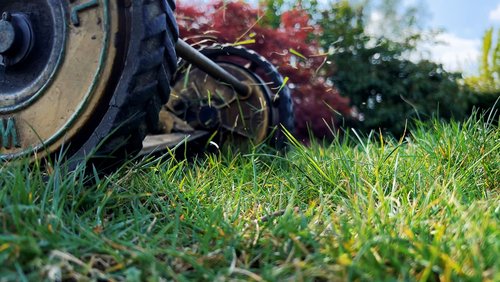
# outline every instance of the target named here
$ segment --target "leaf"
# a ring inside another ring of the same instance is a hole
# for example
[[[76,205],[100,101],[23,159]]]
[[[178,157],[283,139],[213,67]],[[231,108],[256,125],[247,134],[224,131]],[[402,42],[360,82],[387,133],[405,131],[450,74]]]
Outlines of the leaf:
[[[307,60],[307,58],[303,55],[294,49],[292,48],[289,49],[290,53],[292,53],[294,55],[299,57],[305,60]]]
[[[231,45],[236,46],[247,45],[254,44],[256,43],[255,39],[250,39],[248,40],[240,41],[233,44]]]

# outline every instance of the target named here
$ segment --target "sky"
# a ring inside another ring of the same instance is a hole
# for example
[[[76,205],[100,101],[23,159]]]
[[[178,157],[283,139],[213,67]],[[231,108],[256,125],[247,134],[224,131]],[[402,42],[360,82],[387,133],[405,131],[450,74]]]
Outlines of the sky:
[[[478,73],[478,62],[484,33],[488,28],[492,27],[496,28],[494,34],[498,34],[500,27],[500,0],[422,0],[429,14],[429,19],[428,26],[435,28],[443,28],[444,32],[437,37],[438,41],[444,42],[440,46],[429,48],[431,58],[436,61],[442,63],[449,70],[463,71],[469,74]],[[416,2],[409,0],[405,0],[409,3]]]

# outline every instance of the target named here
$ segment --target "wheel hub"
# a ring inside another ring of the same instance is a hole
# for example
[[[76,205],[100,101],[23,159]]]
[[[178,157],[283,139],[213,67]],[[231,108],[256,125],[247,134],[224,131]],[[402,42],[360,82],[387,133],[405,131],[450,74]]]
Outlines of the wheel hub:
[[[64,51],[66,36],[64,5],[52,0],[30,0],[26,1],[13,1],[0,5],[1,16],[0,25],[0,66],[5,69],[0,72],[0,113],[12,113],[28,106],[44,92],[59,67]],[[44,40],[35,40],[36,37]]]
[[[198,115],[198,119],[201,126],[207,129],[212,129],[217,127],[220,123],[219,111],[214,107],[210,106],[204,106],[200,108]]]
[[[8,18],[10,14],[4,13],[1,20],[0,21],[0,54],[5,56],[5,52],[9,51],[12,47],[14,43],[16,36],[14,27]]]
[[[14,13],[4,12],[0,21],[0,65],[6,67],[20,63],[29,55],[34,45],[34,33],[30,19],[26,14],[20,13]]]

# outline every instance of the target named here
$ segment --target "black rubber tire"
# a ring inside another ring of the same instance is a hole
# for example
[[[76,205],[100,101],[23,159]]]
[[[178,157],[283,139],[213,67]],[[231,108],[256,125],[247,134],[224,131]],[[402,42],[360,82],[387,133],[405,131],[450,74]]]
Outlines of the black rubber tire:
[[[114,166],[123,162],[126,158],[139,152],[142,148],[142,142],[147,134],[155,130],[158,125],[159,112],[163,104],[167,103],[170,93],[170,84],[177,69],[177,59],[175,47],[179,34],[178,27],[174,16],[175,0],[130,0],[130,28],[129,41],[122,73],[104,114],[93,131],[85,142],[72,156],[72,164],[79,164],[84,159],[102,167]]]
[[[284,130],[293,134],[295,129],[294,111],[290,88],[286,85],[282,76],[273,64],[272,64],[265,58],[256,52],[241,46],[225,45],[214,45],[207,47],[200,48],[200,52],[216,62],[222,62],[239,63],[227,59],[230,57],[235,57],[256,64],[256,69],[250,70],[262,79],[274,95],[270,97],[271,105],[271,124],[269,124],[270,131],[269,144],[278,149],[282,149],[286,147],[287,139]]]

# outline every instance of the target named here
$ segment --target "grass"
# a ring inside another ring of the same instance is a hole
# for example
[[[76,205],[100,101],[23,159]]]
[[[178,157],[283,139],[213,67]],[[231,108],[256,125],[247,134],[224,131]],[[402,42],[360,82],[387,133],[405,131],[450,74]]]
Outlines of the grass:
[[[311,145],[308,149],[296,143],[286,157],[266,154],[266,148],[256,148],[253,154],[212,156],[193,162],[168,158],[130,163],[112,175],[86,180],[80,169],[69,173],[56,163],[49,171],[22,163],[4,164],[0,169],[0,281],[78,280],[151,281],[166,280],[331,281],[500,281],[500,133],[497,125],[488,124],[476,117],[462,123],[422,125],[404,140],[398,141],[375,135],[358,139],[356,134],[327,146]]]

